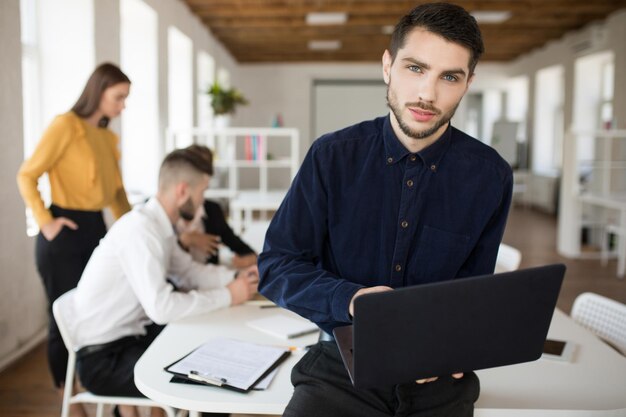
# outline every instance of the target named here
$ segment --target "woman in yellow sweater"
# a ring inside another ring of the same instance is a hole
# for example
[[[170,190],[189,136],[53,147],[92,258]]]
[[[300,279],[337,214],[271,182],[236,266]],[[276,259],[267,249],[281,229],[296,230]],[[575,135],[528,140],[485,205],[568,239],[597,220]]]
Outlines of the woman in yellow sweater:
[[[109,206],[116,219],[131,209],[123,187],[119,166],[118,137],[107,127],[110,120],[120,115],[125,107],[125,101],[129,93],[130,80],[117,66],[106,63],[97,67],[90,77],[79,99],[69,112],[56,117],[44,133],[33,155],[22,164],[17,176],[20,192],[26,204],[32,211],[41,231],[36,241],[36,263],[48,296],[49,306],[62,294],[75,287],[92,252],[106,232],[102,209]],[[59,388],[63,387],[67,363],[67,353],[51,313],[48,343],[48,360],[55,384]],[[53,203],[47,209],[37,188],[38,180],[44,173],[48,173]]]

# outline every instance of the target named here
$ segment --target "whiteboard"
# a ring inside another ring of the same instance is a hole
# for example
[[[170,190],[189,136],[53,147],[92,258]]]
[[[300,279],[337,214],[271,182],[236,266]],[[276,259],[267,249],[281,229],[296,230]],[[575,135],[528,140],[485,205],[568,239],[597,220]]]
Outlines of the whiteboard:
[[[386,103],[386,97],[387,85],[381,80],[317,80],[314,84],[314,107],[312,141],[324,134],[338,130],[360,122],[383,116],[389,113]]]

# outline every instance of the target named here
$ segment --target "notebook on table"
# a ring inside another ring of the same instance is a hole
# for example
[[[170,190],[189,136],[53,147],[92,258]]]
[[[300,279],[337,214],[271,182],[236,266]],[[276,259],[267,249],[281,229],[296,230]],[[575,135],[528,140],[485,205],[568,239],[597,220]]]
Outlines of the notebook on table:
[[[382,387],[427,378],[537,360],[541,355],[565,271],[565,265],[555,264],[499,274],[474,277],[427,284],[360,296],[355,300],[353,325],[336,328],[333,332],[347,370],[354,385],[360,388]]]

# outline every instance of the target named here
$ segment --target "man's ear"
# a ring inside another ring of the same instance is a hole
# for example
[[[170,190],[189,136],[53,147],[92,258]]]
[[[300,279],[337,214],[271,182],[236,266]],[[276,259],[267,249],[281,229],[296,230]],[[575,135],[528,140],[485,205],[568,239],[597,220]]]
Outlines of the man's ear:
[[[190,185],[185,182],[181,181],[176,184],[174,189],[175,193],[175,196],[177,203],[186,201],[189,195],[189,186]]]
[[[382,58],[382,66],[384,82],[388,85],[389,84],[391,67],[392,63],[393,60],[389,51],[385,50],[383,55]]]

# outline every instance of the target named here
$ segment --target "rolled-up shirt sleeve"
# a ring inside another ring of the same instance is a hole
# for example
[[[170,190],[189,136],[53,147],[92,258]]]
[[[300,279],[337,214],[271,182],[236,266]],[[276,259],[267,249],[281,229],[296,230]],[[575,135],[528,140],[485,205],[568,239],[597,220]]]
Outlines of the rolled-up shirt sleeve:
[[[230,305],[231,301],[230,292],[221,285],[222,277],[218,276],[214,277],[214,284],[208,289],[200,289],[200,286],[187,292],[175,291],[172,285],[165,280],[169,270],[166,263],[170,255],[160,241],[158,237],[145,230],[135,229],[135,233],[126,240],[127,244],[123,244],[119,246],[117,255],[123,272],[146,314],[151,320],[158,324],[164,324],[188,316],[212,311]],[[188,270],[180,271],[188,280],[199,278],[203,274],[191,266]],[[208,269],[206,270],[206,278],[211,279]],[[177,245],[173,237],[171,245]],[[181,269],[180,264],[176,268]]]

